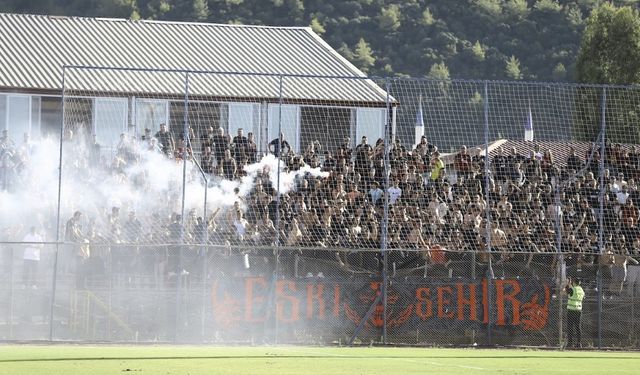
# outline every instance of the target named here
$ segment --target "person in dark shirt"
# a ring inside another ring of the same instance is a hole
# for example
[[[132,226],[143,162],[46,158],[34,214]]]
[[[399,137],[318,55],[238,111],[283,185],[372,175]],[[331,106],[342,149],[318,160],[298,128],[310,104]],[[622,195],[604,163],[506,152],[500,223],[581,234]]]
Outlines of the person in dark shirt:
[[[224,134],[224,128],[220,127],[217,132],[212,138],[212,142],[214,154],[216,158],[216,162],[217,161],[219,165],[225,157],[226,150],[230,150],[230,140],[229,136]]]
[[[252,164],[257,162],[257,145],[254,139],[254,135],[251,131],[247,135],[247,156],[248,164]]]
[[[237,130],[237,135],[233,138],[232,142],[233,156],[237,163],[239,164],[243,157],[248,156],[249,148],[249,143],[248,138],[244,136],[242,127]]]
[[[355,171],[359,173],[364,176],[368,173],[372,166],[372,162],[371,160],[373,152],[373,148],[368,144],[367,136],[363,136],[360,144],[356,147],[355,152]]]
[[[167,130],[166,124],[162,123],[160,126],[160,130],[155,134],[155,138],[156,138],[161,146],[162,151],[165,155],[169,156],[173,155],[175,147],[175,143],[174,138],[171,132]]]
[[[577,156],[576,151],[574,147],[572,147],[571,146],[569,155],[567,159],[567,169],[569,170],[573,170],[575,174],[575,172],[577,172],[582,169],[583,165],[583,164],[579,157]]]
[[[237,165],[236,160],[232,158],[230,150],[226,150],[225,152],[225,156],[221,163],[222,163],[224,177],[228,180],[232,180],[235,178],[236,174]]]
[[[280,157],[281,151],[284,156],[290,152],[291,152],[291,148],[288,142],[284,139],[284,135],[282,132],[279,134],[279,138],[274,139],[270,142],[268,146],[269,152],[273,153],[276,157]]]
[[[332,156],[330,151],[325,151],[324,153],[325,157],[324,162],[322,168],[323,171],[334,171],[337,165],[336,161]]]

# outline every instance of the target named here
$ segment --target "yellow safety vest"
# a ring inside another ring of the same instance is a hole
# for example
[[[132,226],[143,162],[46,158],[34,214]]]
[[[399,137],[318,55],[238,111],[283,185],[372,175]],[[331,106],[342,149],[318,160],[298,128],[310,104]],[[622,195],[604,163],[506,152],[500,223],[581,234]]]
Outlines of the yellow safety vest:
[[[580,285],[576,285],[572,287],[573,293],[569,296],[567,304],[567,309],[574,311],[582,311],[582,302],[585,295],[584,291]]]

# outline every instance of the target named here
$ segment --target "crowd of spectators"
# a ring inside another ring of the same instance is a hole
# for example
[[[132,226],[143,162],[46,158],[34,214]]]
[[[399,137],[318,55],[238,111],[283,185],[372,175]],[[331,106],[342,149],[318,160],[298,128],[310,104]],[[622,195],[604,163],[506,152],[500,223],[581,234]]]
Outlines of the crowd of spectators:
[[[476,262],[486,264],[490,257],[497,266],[516,260],[528,268],[532,261],[552,265],[562,253],[573,272],[605,264],[609,266],[630,262],[640,254],[639,211],[634,202],[640,202],[640,150],[607,143],[605,149],[595,146],[580,155],[572,148],[565,160],[555,160],[552,150],[543,150],[536,144],[525,154],[515,147],[491,149],[489,166],[483,152],[462,146],[458,152],[444,156],[425,136],[415,147],[406,147],[397,139],[388,146],[389,160],[385,163],[385,141],[381,138],[372,143],[364,136],[354,145],[348,137],[337,149],[326,149],[317,141],[309,143],[302,152],[296,154],[282,134],[267,145],[268,150],[260,150],[250,132],[245,136],[241,128],[233,138],[222,129],[208,128],[200,136],[191,131],[188,140],[174,135],[163,124],[154,136],[148,129],[138,142],[123,135],[114,156],[124,164],[135,162],[137,149],[149,149],[181,162],[185,156],[202,172],[214,179],[238,180],[246,174],[244,166],[260,161],[262,154],[272,153],[284,161],[285,171],[296,171],[306,166],[326,172],[326,177],[308,174],[297,178],[294,189],[279,195],[266,171],[257,173],[251,192],[245,196],[237,195],[234,203],[205,216],[193,209],[184,219],[177,213],[156,211],[141,219],[133,211],[121,214],[119,207],[114,207],[101,219],[86,219],[84,229],[70,220],[66,226],[66,241],[73,242],[128,244],[111,248],[112,261],[123,267],[157,267],[161,264],[178,273],[169,246],[146,251],[130,245],[151,243],[162,244],[185,243],[196,249],[202,244],[236,247],[242,249],[267,249],[275,245],[292,252],[305,247],[316,249],[312,254],[335,262],[339,267],[375,271],[381,264],[376,248],[391,248],[390,261],[395,269],[421,268],[425,265],[447,267],[451,262],[466,261],[472,253]],[[604,188],[600,207],[600,154],[606,154],[602,178]],[[74,250],[76,256],[90,258],[87,244]],[[109,167],[117,169],[119,163],[114,161]],[[135,263],[129,255],[135,248]],[[5,133],[2,145],[9,144]],[[600,238],[600,219],[604,230]],[[198,256],[197,250],[187,256]]]

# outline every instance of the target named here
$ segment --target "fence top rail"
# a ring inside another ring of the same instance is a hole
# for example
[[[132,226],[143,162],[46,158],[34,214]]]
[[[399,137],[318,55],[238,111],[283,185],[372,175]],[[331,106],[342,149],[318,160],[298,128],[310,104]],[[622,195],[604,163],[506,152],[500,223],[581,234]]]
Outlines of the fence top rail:
[[[417,81],[422,82],[438,83],[442,82],[457,83],[490,84],[525,86],[569,87],[576,88],[603,88],[626,89],[640,89],[640,85],[636,84],[613,84],[591,83],[561,82],[535,81],[484,80],[480,79],[463,79],[459,78],[449,79],[437,79],[426,77],[394,77],[372,76],[348,76],[330,75],[298,74],[266,72],[220,71],[214,70],[180,69],[139,67],[96,66],[84,65],[64,65],[62,70],[94,70],[127,71],[166,73],[201,74],[210,74],[234,76],[253,76],[285,78],[301,78],[359,80],[383,81],[392,83],[397,82]]]

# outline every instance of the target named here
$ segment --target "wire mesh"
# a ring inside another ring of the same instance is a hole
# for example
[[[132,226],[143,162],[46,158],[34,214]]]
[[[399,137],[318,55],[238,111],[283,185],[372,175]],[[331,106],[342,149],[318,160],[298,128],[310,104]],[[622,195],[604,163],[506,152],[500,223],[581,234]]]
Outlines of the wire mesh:
[[[0,304],[0,337],[9,340],[37,340],[286,343],[318,344],[372,342],[429,345],[509,345],[561,347],[566,344],[566,284],[569,277],[582,279],[585,292],[582,345],[598,347],[636,347],[638,340],[635,330],[621,329],[617,322],[629,317],[634,328],[640,280],[637,196],[638,155],[636,117],[638,101],[637,88],[481,81],[439,81],[403,78],[325,77],[87,68],[66,68],[62,98],[32,97],[29,108],[38,113],[39,125],[10,124],[2,139],[1,244],[3,273]],[[16,132],[30,133],[22,142],[15,142]],[[25,105],[19,100],[5,105]]]

